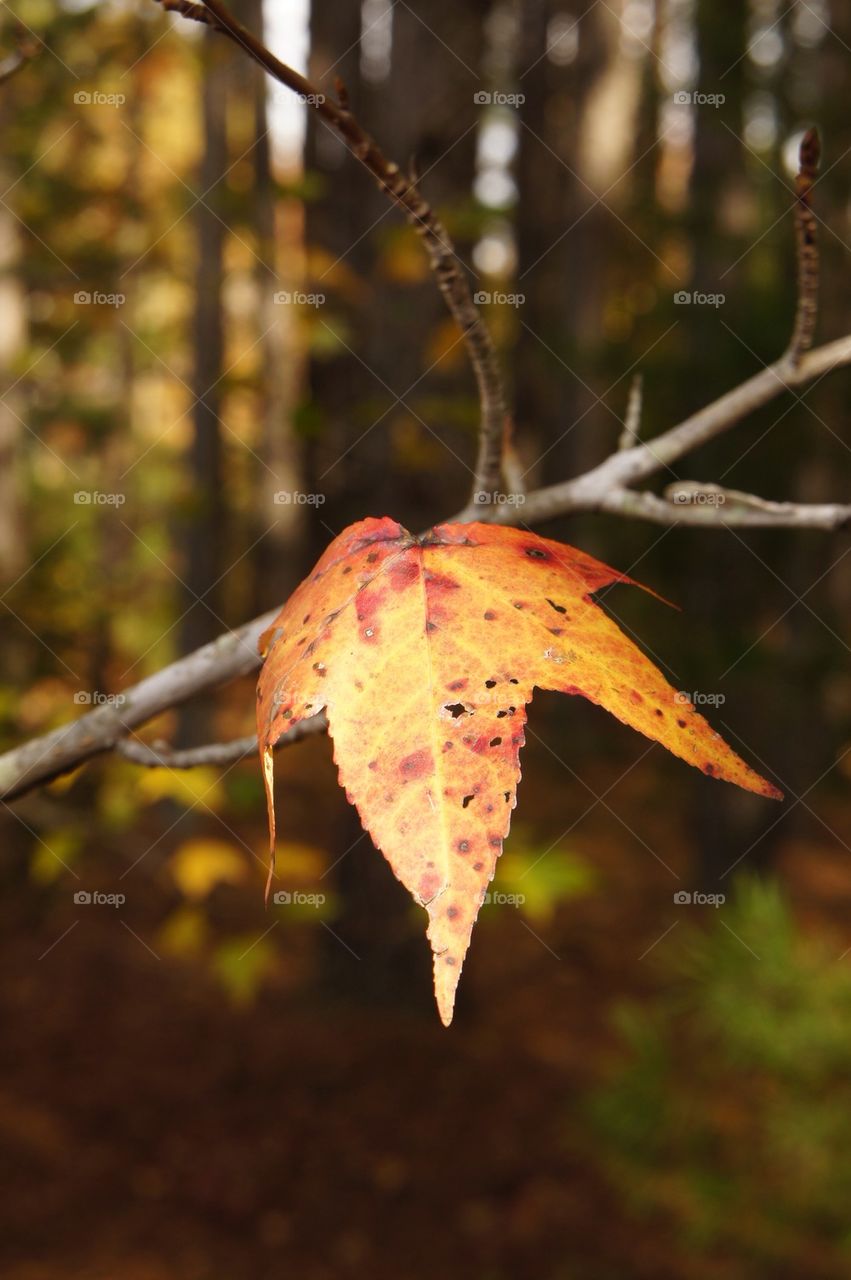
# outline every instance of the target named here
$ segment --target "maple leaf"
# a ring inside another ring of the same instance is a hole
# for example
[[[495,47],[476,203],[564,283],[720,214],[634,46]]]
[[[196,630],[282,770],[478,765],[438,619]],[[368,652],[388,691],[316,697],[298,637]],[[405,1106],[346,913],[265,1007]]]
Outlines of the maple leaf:
[[[258,685],[258,732],[268,804],[272,858],[275,840],[272,749],[282,733],[325,708],[341,784],[397,877],[428,912],[438,1009],[445,1026],[451,1021],[457,983],[476,917],[507,834],[519,779],[526,711],[535,687],[584,696],[706,773],[768,797],[782,795],[735,754],[594,601],[591,593],[612,583],[637,583],[580,551],[526,531],[483,524],[443,524],[417,538],[387,517],[360,521],[334,540],[259,643],[265,659]]]

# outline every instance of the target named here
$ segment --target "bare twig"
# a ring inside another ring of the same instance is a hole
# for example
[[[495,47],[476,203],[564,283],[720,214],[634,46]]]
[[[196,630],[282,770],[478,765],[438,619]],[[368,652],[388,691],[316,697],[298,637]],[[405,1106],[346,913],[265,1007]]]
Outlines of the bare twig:
[[[32,740],[0,757],[0,799],[8,801],[100,754],[112,750],[129,731],[189,698],[256,670],[260,662],[256,647],[259,637],[277,616],[278,610],[272,610],[237,629],[227,633],[123,692],[122,701],[100,706],[68,725]]]
[[[349,111],[345,93],[339,102],[324,94],[305,77],[281,61],[229,12],[221,0],[206,0],[203,6],[187,0],[157,0],[165,9],[206,24],[226,34],[276,80],[290,89],[317,112],[342,138],[392,201],[399,205],[423,241],[434,275],[450,312],[461,329],[478,388],[480,407],[479,445],[472,492],[495,493],[499,488],[501,467],[505,398],[496,350],[482,314],[474,303],[465,272],[459,266],[457,255],[444,226],[420,192],[414,177],[403,175],[398,165],[387,160],[374,140]]]
[[[35,36],[20,24],[16,24],[15,35],[17,48],[0,61],[0,84],[4,83],[13,77],[22,67],[39,53],[41,45]]]
[[[640,428],[643,398],[643,379],[641,373],[637,371],[631,382],[623,428],[618,444],[618,450],[622,451],[639,443],[640,437]]]
[[[664,497],[622,488],[611,490],[599,508],[607,513],[640,518],[665,525],[680,524],[705,527],[751,527],[835,530],[851,523],[851,505],[827,504],[802,504],[769,501],[750,494],[709,483],[691,482],[677,482],[666,489]]]
[[[132,762],[148,767],[166,767],[172,769],[187,769],[202,765],[216,765],[229,764],[258,754],[258,740],[255,734],[222,743],[212,743],[197,747],[178,750],[159,740],[149,744],[135,738],[122,738],[114,746],[115,753]],[[327,729],[327,718],[323,712],[294,725],[275,745],[275,750]]]
[[[528,495],[523,510],[523,522],[535,523],[571,512],[612,510],[611,495],[670,467],[673,462],[729,429],[745,417],[787,390],[793,390],[837,368],[851,364],[851,339],[850,335],[803,354],[797,364],[791,364],[785,355],[718,399],[652,440],[611,455],[596,467],[581,476],[536,491]],[[498,523],[514,523],[512,512],[502,508],[483,508],[478,518]],[[628,514],[642,516],[645,512],[637,507]],[[789,527],[798,527],[798,520],[789,520]]]
[[[817,175],[820,157],[820,143],[817,130],[811,129],[805,133],[800,145],[799,158],[799,170],[796,180],[795,224],[797,260],[797,305],[794,325],[787,356],[791,363],[797,364],[803,353],[811,347],[817,316],[819,280],[819,264],[816,219],[811,206],[811,191]]]

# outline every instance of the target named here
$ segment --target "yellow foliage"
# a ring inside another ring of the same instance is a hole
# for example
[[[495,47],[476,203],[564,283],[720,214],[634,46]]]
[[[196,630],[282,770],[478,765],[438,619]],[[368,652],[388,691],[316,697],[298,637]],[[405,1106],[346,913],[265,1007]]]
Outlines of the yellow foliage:
[[[174,879],[184,896],[198,902],[207,896],[220,883],[238,884],[245,879],[247,867],[244,855],[237,847],[225,841],[211,838],[199,838],[186,841],[177,849],[170,862],[170,869]]]

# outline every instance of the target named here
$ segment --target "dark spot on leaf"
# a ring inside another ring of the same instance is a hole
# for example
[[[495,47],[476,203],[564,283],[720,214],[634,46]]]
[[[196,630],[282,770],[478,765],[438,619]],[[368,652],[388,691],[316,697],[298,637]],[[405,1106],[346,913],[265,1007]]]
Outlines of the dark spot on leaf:
[[[401,772],[408,778],[419,778],[432,771],[433,766],[431,753],[425,749],[421,749],[404,758],[401,762],[399,767]]]
[[[343,568],[342,573],[346,575],[352,572],[352,565],[348,565]]]
[[[436,624],[430,620],[427,620],[426,625],[426,632],[432,632],[438,629]]]
[[[413,583],[418,577],[418,568],[415,561],[408,559],[395,561],[390,570],[389,577],[391,585],[394,590],[401,590]]]
[[[547,629],[552,635],[559,636],[565,633],[563,628],[557,627]]]
[[[495,737],[490,740],[489,747],[495,747],[501,745],[502,741],[502,737]]]
[[[519,684],[519,680],[516,678],[509,678],[509,683],[516,685]]]
[[[483,862],[479,861],[472,864],[473,870],[477,871],[481,871],[483,868]]]
[[[549,553],[537,547],[527,547],[524,552],[528,557],[538,559],[547,560],[551,558]]]
[[[686,726],[686,721],[683,719],[678,719],[677,722],[678,727],[683,728],[687,727]]]
[[[455,906],[449,906],[446,913],[449,919],[455,919],[459,914],[459,909]]]
[[[469,851],[469,840],[464,839],[457,841],[456,848],[458,852],[464,854]]]
[[[310,613],[307,613],[303,619],[303,625],[307,624],[309,622],[311,615]]]
[[[444,957],[444,962],[446,965],[453,966],[457,963],[454,957],[448,955]]]
[[[505,793],[504,791],[504,800],[507,804],[508,803],[510,799],[510,792],[506,791]]]
[[[489,842],[490,847],[497,848],[501,847],[501,839],[498,835],[494,835],[489,837],[488,844]]]
[[[644,700],[641,694],[634,690],[630,691],[630,698],[633,703],[637,704],[641,704]]]
[[[376,562],[379,557],[379,553],[376,551],[371,551],[367,557],[367,563],[372,564]]]
[[[293,713],[291,708],[286,708],[283,712],[283,719],[287,719],[291,718]]]
[[[423,573],[423,578],[426,583],[437,592],[444,592],[459,589],[459,583],[446,575],[436,574],[427,568]]]
[[[469,681],[465,678],[460,678],[450,682],[446,687],[451,691],[457,692],[465,688]]]
[[[657,708],[655,710],[655,715],[659,717],[663,717],[663,712],[661,709]]]
[[[313,670],[317,672],[321,676],[326,676],[327,672],[325,664],[321,662],[317,662],[313,664]]]
[[[443,751],[445,752],[453,749],[454,744],[450,741],[446,741],[443,747]]]
[[[371,770],[375,770],[377,767],[377,760],[370,760],[367,767]]]
[[[513,607],[518,610],[522,610],[525,607],[523,602],[513,602]]]
[[[491,610],[486,610],[483,616],[485,620],[489,621],[496,620],[497,616],[495,612]]]

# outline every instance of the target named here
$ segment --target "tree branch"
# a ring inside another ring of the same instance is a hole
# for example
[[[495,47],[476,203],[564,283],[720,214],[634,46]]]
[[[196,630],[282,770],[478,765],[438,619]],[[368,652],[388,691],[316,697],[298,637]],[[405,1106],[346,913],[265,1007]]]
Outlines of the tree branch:
[[[8,801],[74,768],[97,755],[112,750],[129,731],[190,698],[257,669],[260,663],[257,646],[260,635],[274,620],[280,610],[272,610],[233,631],[229,632],[124,691],[121,703],[103,704],[70,724],[34,739],[0,756],[0,800]]]
[[[121,738],[114,746],[115,753],[132,762],[148,767],[166,767],[172,769],[187,769],[202,765],[216,765],[229,764],[258,754],[258,740],[256,735],[249,735],[229,742],[207,744],[199,747],[177,750],[160,740],[149,744],[135,738]],[[294,725],[275,745],[275,750],[327,729],[327,718],[323,712]]]
[[[413,176],[404,176],[396,163],[387,160],[377,144],[348,110],[344,90],[340,102],[324,94],[305,77],[281,61],[229,12],[221,0],[205,0],[204,6],[188,0],[156,0],[165,9],[210,26],[228,36],[277,81],[292,90],[334,129],[394,203],[398,204],[423,241],[433,273],[448,308],[460,328],[476,380],[480,405],[479,445],[472,492],[491,494],[500,488],[505,398],[497,354],[489,329],[472,296],[465,272],[460,268],[455,250],[444,226],[420,192]]]
[[[787,390],[793,390],[837,368],[851,364],[851,334],[804,354],[797,363],[791,362],[788,353],[712,403],[652,440],[611,455],[596,467],[578,477],[540,489],[528,495],[523,510],[523,521],[529,523],[538,522],[576,511],[605,511],[611,495],[670,467],[673,462],[729,429],[745,417]],[[510,524],[514,522],[513,513],[504,507],[482,509],[478,518],[492,522]],[[636,509],[629,514],[644,515],[643,510]]]
[[[20,23],[15,23],[15,29],[16,49],[0,61],[0,84],[4,83],[13,77],[24,65],[40,53],[41,45],[37,38]]]
[[[811,347],[817,317],[819,278],[819,263],[816,219],[811,206],[811,191],[817,176],[820,157],[820,142],[817,130],[811,129],[804,134],[799,151],[799,170],[796,180],[796,196],[795,219],[797,268],[797,308],[787,356],[793,364],[797,364],[802,354]]]

